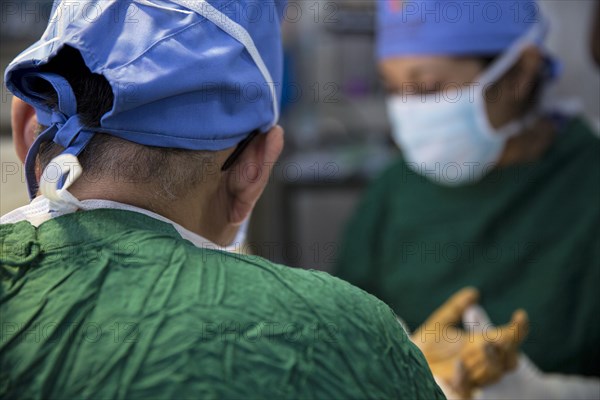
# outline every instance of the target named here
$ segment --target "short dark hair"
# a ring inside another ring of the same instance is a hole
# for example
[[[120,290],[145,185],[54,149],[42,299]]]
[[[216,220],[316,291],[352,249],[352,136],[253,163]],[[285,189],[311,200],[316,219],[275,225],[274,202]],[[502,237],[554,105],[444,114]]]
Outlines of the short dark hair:
[[[169,148],[150,147],[131,142],[99,131],[78,157],[83,169],[83,173],[80,179],[92,182],[98,178],[110,178],[127,182],[149,184],[154,197],[172,199],[185,194],[189,188],[197,184],[204,179],[204,172],[212,169],[205,168],[207,162],[212,162],[214,153],[207,151],[197,151]],[[42,71],[58,73],[68,81],[73,90],[77,103],[77,111],[84,126],[89,127],[100,127],[100,118],[112,108],[114,96],[110,85],[103,75],[92,73],[86,65],[80,54],[76,49],[66,46],[48,63],[42,67]],[[65,149],[53,142],[41,144],[38,158],[39,164],[42,170]],[[49,106],[53,108],[58,104],[57,96],[53,89],[48,85],[38,89],[45,93]],[[47,127],[38,126],[40,132]]]

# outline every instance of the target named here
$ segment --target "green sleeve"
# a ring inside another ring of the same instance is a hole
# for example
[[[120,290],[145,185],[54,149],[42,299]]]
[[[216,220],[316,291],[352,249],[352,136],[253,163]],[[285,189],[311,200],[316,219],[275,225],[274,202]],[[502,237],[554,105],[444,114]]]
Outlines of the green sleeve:
[[[348,313],[344,319],[339,321],[338,333],[336,342],[341,348],[345,349],[358,376],[367,383],[373,383],[379,388],[368,393],[373,398],[428,399],[445,399],[443,393],[436,383],[425,359],[420,351],[412,342],[393,311],[388,306],[378,299],[346,284],[348,288],[346,300],[352,304],[353,314]]]

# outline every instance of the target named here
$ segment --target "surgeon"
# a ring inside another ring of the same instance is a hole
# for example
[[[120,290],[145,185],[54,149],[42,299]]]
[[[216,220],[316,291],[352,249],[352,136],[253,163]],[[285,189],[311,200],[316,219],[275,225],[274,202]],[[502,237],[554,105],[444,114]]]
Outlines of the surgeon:
[[[545,90],[558,75],[558,66],[542,45],[549,27],[534,1],[443,2],[434,0],[406,1],[378,1],[377,62],[388,93],[387,104],[393,139],[401,151],[401,158],[372,184],[348,227],[337,270],[339,276],[379,297],[404,318],[410,329],[417,329],[433,310],[455,291],[467,285],[480,289],[482,308],[464,316],[466,324],[478,324],[479,329],[507,320],[515,308],[522,307],[528,312],[532,328],[515,372],[487,390],[488,398],[598,398],[600,394],[600,305],[597,288],[600,277],[600,142],[582,118],[562,111],[558,100],[545,97]]]

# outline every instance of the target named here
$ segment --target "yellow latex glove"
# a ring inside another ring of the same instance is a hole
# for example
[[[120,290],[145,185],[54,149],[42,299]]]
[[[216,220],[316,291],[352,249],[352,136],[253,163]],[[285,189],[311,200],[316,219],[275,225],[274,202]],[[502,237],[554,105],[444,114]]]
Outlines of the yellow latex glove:
[[[527,334],[529,326],[527,315],[523,310],[518,310],[513,314],[511,322],[501,327],[485,326],[468,326],[466,330],[460,326],[464,312],[478,301],[479,293],[475,288],[464,288],[455,294],[432,314],[410,337],[423,353],[434,375],[455,392],[464,398],[470,398],[474,389],[496,382],[507,372],[515,367],[519,346]]]

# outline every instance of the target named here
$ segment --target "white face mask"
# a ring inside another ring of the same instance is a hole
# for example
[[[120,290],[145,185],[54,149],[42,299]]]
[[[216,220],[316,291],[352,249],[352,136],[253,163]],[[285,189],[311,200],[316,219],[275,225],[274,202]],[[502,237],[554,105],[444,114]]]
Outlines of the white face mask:
[[[246,241],[248,228],[250,219],[249,215],[242,223],[233,241],[229,245],[225,247],[225,250],[230,252],[242,254],[245,252]]]
[[[489,86],[501,78],[517,61],[526,45],[533,43],[540,36],[541,26],[536,26],[501,57],[472,85],[434,94],[409,96],[405,95],[390,96],[387,102],[394,140],[401,149],[408,166],[413,170],[437,183],[449,186],[455,186],[477,182],[494,168],[509,138],[521,132],[525,126],[536,118],[533,114],[521,120],[512,122],[498,129],[493,128],[488,119],[486,110],[485,93]]]

